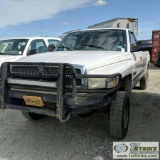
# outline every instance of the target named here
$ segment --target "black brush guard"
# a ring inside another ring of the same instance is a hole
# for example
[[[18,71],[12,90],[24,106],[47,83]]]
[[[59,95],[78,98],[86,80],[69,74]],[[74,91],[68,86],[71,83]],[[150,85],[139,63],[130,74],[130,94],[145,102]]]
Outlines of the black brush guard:
[[[66,96],[74,97],[79,93],[88,93],[86,94],[94,93],[99,94],[103,93],[108,94],[113,94],[114,96],[113,101],[116,97],[115,96],[116,91],[120,88],[122,82],[122,78],[120,74],[119,73],[110,75],[94,75],[80,74],[76,74],[76,70],[74,66],[70,64],[60,63],[30,63],[10,62],[7,62],[3,63],[1,68],[2,74],[1,73],[2,79],[2,86],[1,84],[2,90],[2,100],[1,100],[3,109],[9,108],[11,109],[15,109],[23,111],[30,112],[47,115],[56,117],[62,122],[63,122],[69,119],[72,112],[71,110],[65,107],[64,100]],[[37,80],[41,79],[42,80],[49,81],[56,80],[57,84],[57,85],[56,89],[53,89],[56,94],[56,111],[49,109],[30,107],[32,106],[27,106],[15,105],[12,101],[10,96],[10,92],[12,85],[7,82],[8,78],[14,78],[12,77],[17,78],[22,78],[20,79],[31,78]],[[82,87],[77,89],[76,85],[76,81],[77,79],[98,78],[112,78],[116,77],[117,76],[119,77],[119,81],[118,85],[114,88],[110,89],[86,89]],[[96,107],[88,107],[88,110],[92,110],[97,108]]]

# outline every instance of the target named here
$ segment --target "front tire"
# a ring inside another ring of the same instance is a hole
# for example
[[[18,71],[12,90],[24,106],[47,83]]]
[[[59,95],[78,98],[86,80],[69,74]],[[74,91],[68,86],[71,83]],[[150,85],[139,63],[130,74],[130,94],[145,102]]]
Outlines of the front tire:
[[[123,91],[118,91],[116,100],[111,103],[110,113],[109,118],[110,132],[111,136],[117,138],[121,138],[121,139],[125,137],[128,131],[129,122],[130,108],[130,104],[129,97],[127,93]]]
[[[147,89],[148,85],[148,80],[149,72],[147,68],[147,71],[143,77],[141,78],[140,83],[140,88],[143,90]]]
[[[22,111],[23,116],[27,119],[33,121],[41,119],[41,118],[45,116],[43,115],[37,114],[35,113]]]

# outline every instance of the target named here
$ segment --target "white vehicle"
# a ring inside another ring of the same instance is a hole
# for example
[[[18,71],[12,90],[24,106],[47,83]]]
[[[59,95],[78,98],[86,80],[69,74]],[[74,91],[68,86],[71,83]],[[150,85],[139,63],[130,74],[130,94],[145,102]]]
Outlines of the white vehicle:
[[[60,38],[48,37],[20,37],[22,38],[17,38],[1,40],[0,43],[0,65],[4,62],[13,62],[23,57],[34,54],[39,53],[47,52],[48,50],[47,48],[49,44],[53,44],[53,45],[57,46],[61,39]]]
[[[62,122],[66,121],[74,114],[78,114],[81,116],[86,116],[100,109],[109,115],[109,124],[110,132],[113,137],[122,138],[126,136],[128,128],[129,122],[130,105],[129,100],[129,94],[134,86],[140,81],[140,88],[147,89],[148,69],[150,58],[149,53],[144,46],[140,45],[143,41],[138,41],[133,33],[127,29],[111,29],[96,29],[76,31],[68,34],[60,43],[54,54],[47,53],[43,54],[39,54],[20,59],[19,61],[12,63],[4,63],[2,66],[2,108],[6,109],[8,108],[21,110],[24,116],[29,119],[36,120],[40,118],[44,115],[53,116],[57,118]]]

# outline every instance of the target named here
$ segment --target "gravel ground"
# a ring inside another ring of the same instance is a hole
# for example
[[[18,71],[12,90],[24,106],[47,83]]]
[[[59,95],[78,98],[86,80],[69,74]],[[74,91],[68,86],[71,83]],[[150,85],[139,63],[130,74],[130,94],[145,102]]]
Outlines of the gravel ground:
[[[19,111],[9,110],[3,111],[2,109],[0,112],[0,160],[93,160],[93,157],[101,156],[108,160],[112,159],[112,144],[114,140],[110,136],[108,126],[108,121],[106,117],[98,115],[93,115],[89,117],[84,119],[77,116],[73,117],[67,122],[64,125],[57,120],[51,117],[47,117],[37,122],[31,122],[25,119]],[[138,87],[132,91],[131,96],[131,111],[129,131],[127,137],[122,141],[160,141],[160,73],[160,69],[152,66],[150,70],[149,86],[147,90],[143,91],[138,89]]]

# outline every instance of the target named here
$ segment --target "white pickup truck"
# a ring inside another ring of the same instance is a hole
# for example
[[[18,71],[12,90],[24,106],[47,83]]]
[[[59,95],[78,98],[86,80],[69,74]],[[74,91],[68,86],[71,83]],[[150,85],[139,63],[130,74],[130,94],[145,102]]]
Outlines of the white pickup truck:
[[[43,53],[48,51],[48,48],[47,48],[49,44],[54,44],[55,46],[59,43],[61,39],[60,38],[48,37],[19,37],[21,38],[17,38],[5,39],[0,41],[0,65],[4,62],[13,62],[23,57],[27,57],[26,56],[38,53]]]
[[[16,62],[2,63],[2,108],[7,109],[7,108],[21,110],[24,116],[29,119],[36,120],[40,119],[44,115],[53,116],[57,118],[62,122],[68,121],[72,114],[77,114],[81,116],[89,115],[89,114],[100,110],[108,114],[110,132],[113,137],[122,138],[126,136],[128,130],[130,109],[129,94],[132,88],[140,81],[140,89],[147,89],[148,69],[150,59],[149,52],[146,50],[147,46],[141,45],[143,41],[138,41],[133,33],[127,29],[101,29],[81,30],[70,33],[61,41],[54,54],[48,53],[35,55],[23,58]]]

